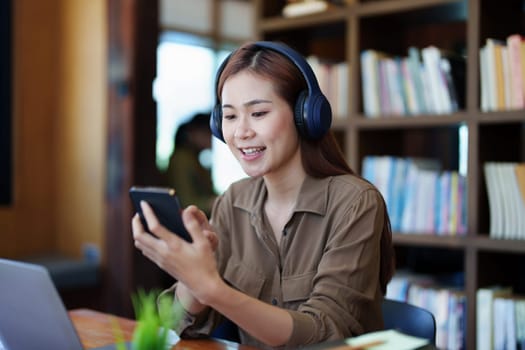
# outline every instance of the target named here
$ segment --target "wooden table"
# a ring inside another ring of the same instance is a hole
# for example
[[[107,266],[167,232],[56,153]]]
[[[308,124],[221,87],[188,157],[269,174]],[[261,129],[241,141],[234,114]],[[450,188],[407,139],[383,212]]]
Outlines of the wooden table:
[[[69,315],[78,333],[82,343],[86,349],[90,349],[105,346],[115,343],[114,326],[114,322],[117,322],[123,334],[124,338],[128,341],[132,339],[132,335],[136,324],[134,320],[120,317],[109,314],[88,309],[76,309],[69,311]],[[252,347],[231,342],[215,339],[193,339],[191,340],[181,340],[175,345],[171,350],[258,350]]]

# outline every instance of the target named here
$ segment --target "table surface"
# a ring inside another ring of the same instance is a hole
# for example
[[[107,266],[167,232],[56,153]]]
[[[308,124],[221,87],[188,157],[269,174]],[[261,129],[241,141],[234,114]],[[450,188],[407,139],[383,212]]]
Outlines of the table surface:
[[[83,345],[87,349],[91,349],[106,346],[115,343],[115,321],[123,333],[124,339],[128,341],[132,339],[132,335],[136,324],[134,320],[128,319],[97,311],[88,309],[75,309],[69,311],[69,315],[75,327]],[[172,347],[172,350],[205,350],[258,350],[252,347],[231,342],[215,339],[199,339],[185,340],[181,339],[177,344]]]

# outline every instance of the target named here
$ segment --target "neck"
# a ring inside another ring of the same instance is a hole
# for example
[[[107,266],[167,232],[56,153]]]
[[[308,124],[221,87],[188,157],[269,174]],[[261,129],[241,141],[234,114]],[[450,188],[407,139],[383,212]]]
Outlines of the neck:
[[[271,177],[270,178],[266,177],[264,178],[268,193],[267,202],[273,204],[280,204],[280,206],[295,203],[304,179],[307,176],[301,167],[301,171],[295,171],[294,173],[287,176]]]

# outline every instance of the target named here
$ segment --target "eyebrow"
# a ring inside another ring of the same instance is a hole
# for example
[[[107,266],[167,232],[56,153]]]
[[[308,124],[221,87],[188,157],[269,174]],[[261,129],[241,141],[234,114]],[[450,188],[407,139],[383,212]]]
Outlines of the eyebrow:
[[[271,100],[259,99],[254,99],[256,100],[251,100],[243,104],[243,106],[247,107],[259,104],[268,103],[270,103],[271,105],[272,101]],[[234,108],[233,105],[229,104],[223,104],[222,107],[225,108]]]

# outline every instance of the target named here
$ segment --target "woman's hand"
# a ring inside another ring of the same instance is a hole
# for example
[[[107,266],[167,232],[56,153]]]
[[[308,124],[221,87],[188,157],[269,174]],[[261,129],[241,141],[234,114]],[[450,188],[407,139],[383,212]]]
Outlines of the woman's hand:
[[[145,202],[141,202],[141,207],[145,218],[152,235],[146,232],[140,221],[138,214],[134,216],[132,223],[133,235],[136,247],[148,258],[180,282],[184,284],[187,288],[199,302],[205,304],[217,283],[223,283],[218,273],[214,253],[218,245],[218,239],[216,233],[212,231],[205,214],[195,206],[190,206],[183,210],[182,215],[183,223],[193,239],[192,243],[187,242],[161,225],[150,206]]]

